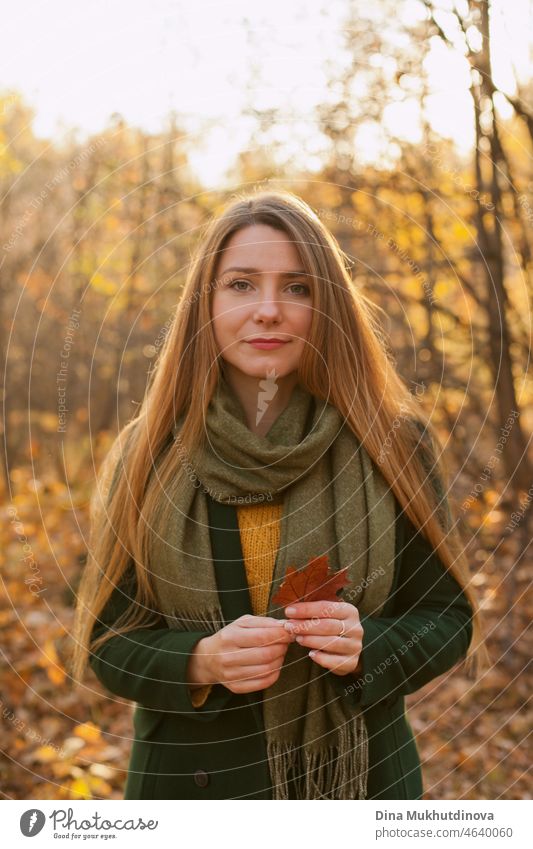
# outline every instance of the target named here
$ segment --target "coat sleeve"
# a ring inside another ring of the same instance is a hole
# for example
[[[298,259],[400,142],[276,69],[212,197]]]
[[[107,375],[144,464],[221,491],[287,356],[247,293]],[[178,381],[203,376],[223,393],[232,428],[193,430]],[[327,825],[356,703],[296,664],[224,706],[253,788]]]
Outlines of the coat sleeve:
[[[183,632],[168,627],[162,616],[154,626],[135,629],[125,634],[116,634],[91,653],[89,663],[99,681],[114,695],[135,701],[142,706],[156,710],[171,711],[201,720],[213,720],[227,703],[233,694],[221,684],[212,685],[203,703],[196,708],[187,681],[187,663],[194,647],[199,640],[211,634],[207,631]],[[118,618],[135,596],[134,568],[131,563],[126,573],[127,577],[113,592],[103,612],[93,628],[92,640],[108,629],[112,629]]]
[[[393,609],[390,615],[379,617],[360,617],[363,628],[362,670],[357,679],[348,680],[348,676],[335,676],[346,697],[364,707],[385,698],[393,698],[411,693],[445,672],[466,655],[472,636],[472,610],[460,586],[448,572],[421,534],[415,534],[412,524],[406,521],[410,539],[402,552],[398,585],[394,594]]]
[[[384,699],[391,699],[411,693],[448,670],[465,657],[472,638],[472,608],[462,588],[446,568],[430,544],[398,506],[396,525],[400,538],[394,569],[398,571],[398,581],[380,616],[361,616],[361,623],[364,632],[361,656],[362,666],[360,674],[340,676],[331,673],[335,688],[354,705],[365,707]],[[434,479],[433,483],[450,520],[449,507],[445,499],[441,479]]]

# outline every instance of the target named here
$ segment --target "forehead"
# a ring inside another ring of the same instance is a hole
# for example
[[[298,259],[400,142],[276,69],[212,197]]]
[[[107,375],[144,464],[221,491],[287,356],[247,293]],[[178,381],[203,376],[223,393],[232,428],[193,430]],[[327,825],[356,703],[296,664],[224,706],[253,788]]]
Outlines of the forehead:
[[[259,272],[269,272],[271,273],[304,270],[303,264],[296,246],[285,232],[263,224],[245,226],[232,234],[220,256],[218,263],[219,274],[234,266],[245,268],[255,268]]]

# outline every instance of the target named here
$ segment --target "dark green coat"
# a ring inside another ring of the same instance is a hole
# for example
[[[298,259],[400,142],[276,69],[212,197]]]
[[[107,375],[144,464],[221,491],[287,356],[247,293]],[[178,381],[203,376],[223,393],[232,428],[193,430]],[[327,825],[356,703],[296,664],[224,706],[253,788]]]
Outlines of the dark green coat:
[[[113,694],[137,702],[134,714],[134,737],[125,792],[125,799],[271,799],[262,716],[262,693],[235,694],[220,684],[214,685],[203,707],[193,707],[186,682],[186,666],[193,646],[210,632],[181,632],[168,628],[163,618],[158,626],[112,637],[91,659],[91,665],[100,682]],[[397,505],[394,583],[381,616],[360,618],[364,629],[362,656],[363,672],[356,688],[353,675],[340,676],[328,671],[341,699],[363,706],[369,737],[368,799],[419,799],[423,793],[420,761],[411,728],[405,714],[404,697],[446,671],[465,656],[472,635],[471,608],[459,585],[446,571],[430,546]],[[208,499],[211,540],[221,606],[226,624],[252,611],[241,549],[236,508]],[[93,635],[114,622],[129,600],[116,588]],[[130,596],[135,588],[129,583]]]

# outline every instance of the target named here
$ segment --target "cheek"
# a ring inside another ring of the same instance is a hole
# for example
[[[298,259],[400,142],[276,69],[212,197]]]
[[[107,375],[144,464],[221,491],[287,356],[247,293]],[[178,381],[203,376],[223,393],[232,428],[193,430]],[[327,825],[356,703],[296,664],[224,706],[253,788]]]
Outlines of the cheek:
[[[242,335],[242,328],[248,319],[248,315],[243,315],[243,308],[236,307],[233,300],[229,303],[221,296],[217,301],[213,300],[212,311],[212,328],[216,345],[218,349],[224,357],[232,358],[241,353],[241,346],[235,343],[238,338]]]
[[[300,341],[302,342],[308,338],[311,326],[312,318],[312,311],[311,307],[302,307],[295,312],[292,318],[292,322],[295,334],[298,336]]]
[[[223,297],[213,299],[212,310],[212,316],[213,330],[216,338],[219,339],[227,337],[235,323],[236,312],[231,310]]]

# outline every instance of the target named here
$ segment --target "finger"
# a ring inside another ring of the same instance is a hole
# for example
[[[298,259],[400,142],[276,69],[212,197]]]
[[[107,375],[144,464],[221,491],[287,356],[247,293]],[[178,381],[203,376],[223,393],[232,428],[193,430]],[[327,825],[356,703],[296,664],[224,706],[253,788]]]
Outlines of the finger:
[[[343,622],[345,627],[344,632],[344,636],[356,636],[358,628],[361,627],[358,620],[354,621],[336,619],[316,618],[315,619],[297,620],[288,620],[283,627],[290,633],[296,634],[334,636],[339,636],[342,629]]]
[[[265,627],[269,627],[283,625],[286,619],[278,619],[274,617],[260,616],[249,614],[245,614],[236,621],[240,627],[250,628]]]
[[[243,655],[242,650],[238,653],[225,655],[222,668],[229,674],[237,676],[244,667],[251,666],[274,666],[278,667],[285,661],[285,653],[268,657],[252,650],[243,650],[247,653]]]
[[[353,655],[355,648],[355,641],[344,637],[305,636],[296,636],[296,642],[300,645],[314,649],[322,650],[339,655]]]
[[[307,618],[329,618],[346,619],[357,609],[351,604],[347,602],[341,601],[334,602],[330,601],[317,601],[315,602],[299,602],[288,605],[284,610],[286,617],[298,619]]]
[[[275,650],[271,650],[271,647],[257,646],[246,648],[237,647],[225,649],[224,654],[226,664],[230,667],[233,666],[258,665],[278,662],[285,657],[287,645],[277,646]],[[265,655],[265,648],[269,649]]]
[[[279,676],[279,672],[277,671],[269,675],[254,679],[250,679],[245,682],[233,684],[228,683],[226,686],[232,691],[236,693],[254,693],[259,691],[263,691],[274,684]]]
[[[319,665],[338,674],[346,674],[354,669],[353,668],[354,655],[350,657],[349,663],[339,655],[323,651],[313,651],[313,653],[309,655],[311,659]]]
[[[226,677],[225,682],[228,683],[233,683],[250,682],[251,679],[263,679],[270,676],[275,672],[278,671],[282,664],[276,666],[261,664],[259,665],[254,665],[241,667],[230,673],[230,677]]]
[[[255,647],[262,645],[286,644],[293,641],[293,635],[282,626],[276,629],[272,628],[239,628],[235,633],[235,643],[237,647]]]

